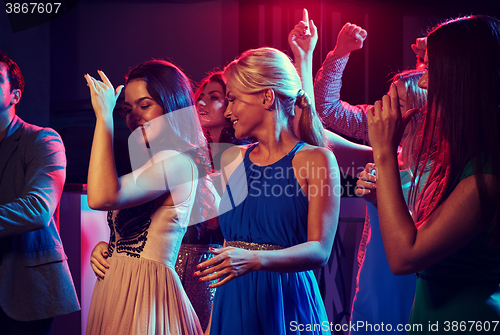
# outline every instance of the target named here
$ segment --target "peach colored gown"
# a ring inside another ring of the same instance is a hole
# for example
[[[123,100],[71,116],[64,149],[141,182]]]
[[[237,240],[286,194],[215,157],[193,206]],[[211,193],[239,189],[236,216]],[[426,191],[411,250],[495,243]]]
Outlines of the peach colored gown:
[[[108,220],[111,230],[108,259],[110,266],[104,279],[96,282],[93,293],[86,330],[86,335],[103,334],[153,334],[157,335],[202,334],[202,330],[194,310],[174,269],[180,245],[188,223],[194,200],[196,185],[195,181],[191,194],[187,200],[177,206],[161,206],[152,201],[135,207],[108,212]]]

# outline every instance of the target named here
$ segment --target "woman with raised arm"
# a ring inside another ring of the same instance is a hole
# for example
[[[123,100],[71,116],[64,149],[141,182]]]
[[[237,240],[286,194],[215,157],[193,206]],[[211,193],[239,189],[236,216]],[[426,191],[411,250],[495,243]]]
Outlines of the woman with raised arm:
[[[201,282],[193,276],[199,263],[214,256],[209,250],[210,247],[216,248],[222,246],[223,238],[217,218],[189,226],[183,239],[175,266],[176,271],[187,294],[195,310],[203,329],[207,328],[212,307],[215,288],[210,288],[211,281]],[[211,73],[201,81],[194,94],[198,114],[203,131],[211,149],[211,162],[216,172],[212,175],[217,191],[222,194],[220,183],[220,159],[222,151],[233,145],[247,144],[252,142],[246,139],[237,139],[234,135],[232,124],[224,115],[228,102],[226,98],[226,87],[220,70]],[[107,261],[108,253],[108,243],[101,241],[94,248],[91,255],[91,265],[98,279],[104,278],[109,265]]]
[[[90,161],[88,181],[88,201],[91,208],[101,210],[109,210],[108,221],[111,231],[108,255],[109,268],[104,279],[97,281],[93,293],[87,327],[87,334],[202,334],[200,324],[174,270],[174,266],[181,241],[188,225],[197,223],[215,214],[208,212],[217,204],[215,192],[208,175],[211,170],[206,144],[195,109],[189,79],[176,67],[167,61],[153,60],[138,65],[129,72],[126,80],[124,110],[126,123],[132,132],[129,142],[130,157],[134,171],[121,177],[117,177],[113,152],[113,110],[122,85],[115,90],[103,72],[99,71],[102,82],[86,75],[97,120]]]
[[[311,270],[323,266],[329,258],[337,225],[339,209],[339,174],[334,155],[323,147],[322,127],[307,96],[302,89],[301,81],[289,58],[280,51],[270,48],[262,48],[247,51],[225,68],[223,76],[226,81],[229,104],[225,115],[231,118],[237,139],[253,135],[259,143],[227,150],[222,157],[224,192],[219,210],[220,225],[226,241],[224,248],[212,250],[216,257],[200,264],[197,274],[203,281],[218,279],[212,286],[217,287],[210,327],[210,334],[290,334],[306,327],[314,327],[312,334],[330,333],[330,327],[316,281]],[[301,122],[301,128],[300,138],[295,135],[293,127],[294,109],[296,105],[302,110]]]
[[[403,124],[394,87],[389,95],[376,103],[374,109],[368,111],[369,135],[377,168],[377,198],[382,236],[391,272],[399,275],[417,273],[416,295],[411,317],[412,332],[420,334],[450,331],[464,333],[470,333],[498,331],[498,321],[500,317],[500,229],[499,222],[500,200],[499,188],[500,170],[500,94],[500,20],[487,16],[467,16],[445,22],[430,32],[427,39],[427,53],[425,59],[428,69],[418,84],[428,88],[428,104],[422,141],[417,159],[417,176],[422,175],[435,147],[438,151],[423,190],[417,198],[410,199],[416,209],[409,215],[401,189],[396,153],[396,148],[401,136]]]

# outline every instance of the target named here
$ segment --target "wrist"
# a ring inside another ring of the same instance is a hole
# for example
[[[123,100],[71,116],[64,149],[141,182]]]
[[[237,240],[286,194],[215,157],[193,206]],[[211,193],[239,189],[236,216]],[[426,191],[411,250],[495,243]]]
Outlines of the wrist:
[[[333,49],[333,54],[341,58],[345,57],[349,57],[351,51],[350,51],[346,49],[341,47],[335,46],[334,51]]]
[[[263,253],[264,252],[254,251],[254,259],[253,261],[254,265],[253,267],[254,271],[258,271],[262,269],[263,265]]]
[[[104,113],[98,113],[100,114],[96,114],[96,122],[106,124],[108,124],[112,126],[114,122],[112,114]]]
[[[394,165],[399,166],[398,163],[397,156],[397,152],[393,150],[386,149],[384,150],[378,150],[373,152],[373,154],[374,162],[377,167],[377,168],[381,168],[384,166],[390,166]]]

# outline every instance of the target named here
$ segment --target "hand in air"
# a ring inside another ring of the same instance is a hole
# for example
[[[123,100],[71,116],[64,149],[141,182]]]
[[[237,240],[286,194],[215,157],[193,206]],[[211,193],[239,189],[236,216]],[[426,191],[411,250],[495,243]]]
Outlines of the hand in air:
[[[351,52],[362,48],[364,41],[367,37],[367,31],[360,27],[354,24],[346,23],[342,28],[339,33],[337,38],[337,42],[334,51],[335,55],[342,57],[347,57]]]
[[[109,267],[109,263],[107,260],[108,256],[108,243],[101,241],[94,247],[91,253],[91,260],[90,258],[92,268],[98,280],[104,279],[106,271]]]
[[[311,56],[311,57],[318,40],[317,29],[314,24],[313,20],[309,20],[308,12],[305,8],[303,11],[303,20],[299,22],[289,34],[288,39],[289,44],[295,57],[295,61],[300,58],[303,59],[307,56]]]
[[[374,106],[369,108],[367,112],[368,126],[368,132],[370,143],[373,149],[374,157],[378,157],[385,154],[392,154],[396,155],[397,149],[402,137],[405,127],[411,119],[419,110],[418,108],[409,109],[402,117],[401,115],[397,90],[395,85],[391,83],[390,95],[384,95],[382,99],[375,102]]]
[[[411,45],[412,50],[414,51],[417,56],[422,58],[423,60],[425,55],[427,44],[427,37],[422,37],[424,38],[418,38],[416,39],[416,43]]]
[[[377,208],[376,185],[376,171],[374,163],[367,163],[364,170],[359,174],[359,178],[356,184],[356,189],[355,191],[357,196],[361,196],[368,202],[372,203]]]
[[[98,70],[98,73],[103,81],[100,81],[87,74],[84,76],[90,89],[92,106],[93,106],[97,118],[102,117],[106,120],[112,120],[112,114],[118,98],[124,86],[122,84],[115,89],[109,80],[106,76],[102,71]]]
[[[226,247],[215,249],[211,248],[211,252],[217,256],[201,263],[197,267],[198,271],[195,272],[194,276],[200,277],[200,281],[210,281],[220,279],[215,283],[209,286],[212,288],[219,287],[236,278],[253,271],[257,271],[259,268],[259,264],[256,252],[244,249],[231,247]]]

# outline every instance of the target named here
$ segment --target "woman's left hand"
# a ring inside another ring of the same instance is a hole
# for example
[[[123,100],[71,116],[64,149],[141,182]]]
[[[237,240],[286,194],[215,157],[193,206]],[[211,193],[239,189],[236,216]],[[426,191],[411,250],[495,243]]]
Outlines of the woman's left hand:
[[[122,85],[118,86],[115,91],[113,86],[107,77],[102,71],[98,70],[98,73],[103,81],[100,81],[87,74],[84,76],[90,89],[92,106],[93,106],[97,118],[103,117],[106,120],[112,120],[113,109],[114,109],[117,100],[124,86]]]
[[[401,115],[398,96],[395,84],[391,84],[390,95],[384,95],[381,101],[376,101],[373,107],[369,108],[367,112],[368,126],[368,132],[370,143],[373,149],[375,159],[387,154],[392,154],[396,155],[398,146],[400,142],[406,125],[418,110],[416,108],[408,110],[403,117]]]
[[[194,276],[200,277],[200,281],[204,282],[219,279],[216,283],[210,285],[210,288],[214,288],[219,287],[236,278],[251,272],[259,270],[260,266],[256,251],[253,251],[239,248],[229,247],[215,249],[211,247],[210,251],[217,256],[201,263],[197,267],[198,271],[194,272]]]

